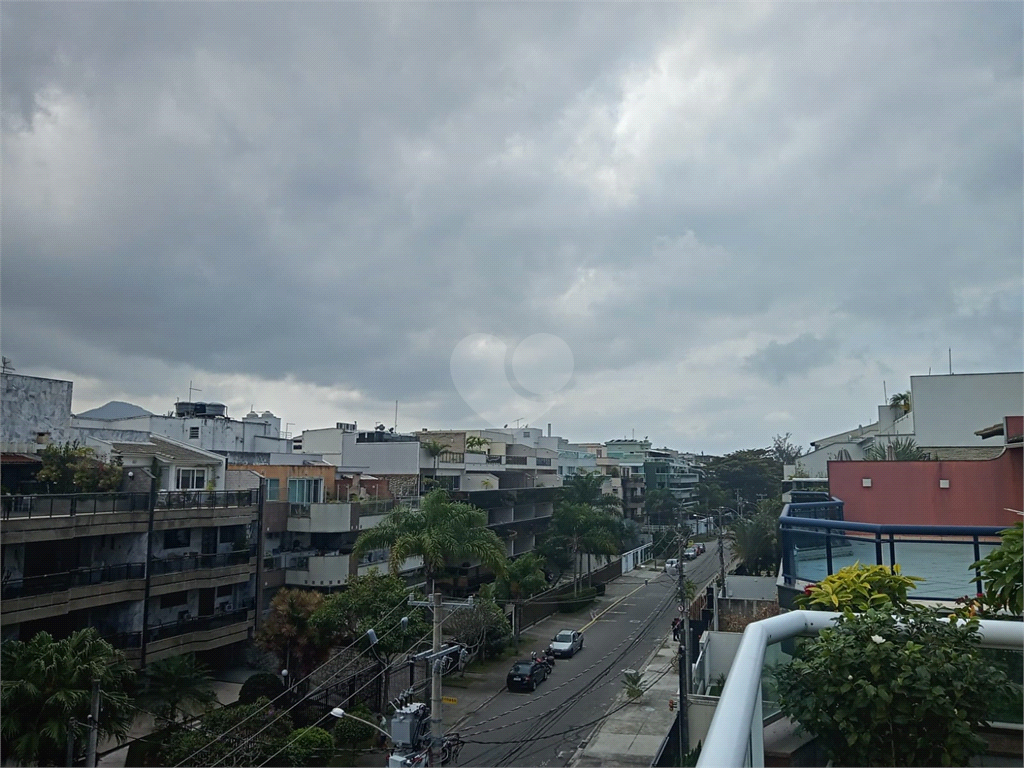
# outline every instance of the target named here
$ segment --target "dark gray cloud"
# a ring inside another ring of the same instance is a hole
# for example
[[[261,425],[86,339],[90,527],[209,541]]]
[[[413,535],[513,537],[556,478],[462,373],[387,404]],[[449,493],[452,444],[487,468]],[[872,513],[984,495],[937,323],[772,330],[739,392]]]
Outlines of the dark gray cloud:
[[[189,4],[169,3],[6,3],[0,7],[4,195],[1,212],[3,348],[22,372],[84,376],[139,401],[165,389],[167,373],[202,374],[275,397],[305,386],[312,395],[272,406],[308,428],[338,420],[314,410],[324,392],[358,392],[366,410],[398,397],[433,427],[468,416],[447,370],[452,349],[470,333],[492,334],[512,345],[535,332],[560,335],[574,352],[577,397],[602,398],[598,419],[570,400],[553,410],[577,439],[600,439],[624,423],[653,418],[664,442],[705,440],[712,451],[762,417],[808,440],[830,431],[783,392],[824,372],[836,380],[876,374],[906,378],[931,364],[935,337],[968,350],[977,370],[1021,367],[1021,7],[1017,4],[875,4]],[[864,384],[836,416],[872,412],[875,387]],[[864,355],[878,362],[878,371],[860,372]],[[733,388],[744,406],[728,406]]]

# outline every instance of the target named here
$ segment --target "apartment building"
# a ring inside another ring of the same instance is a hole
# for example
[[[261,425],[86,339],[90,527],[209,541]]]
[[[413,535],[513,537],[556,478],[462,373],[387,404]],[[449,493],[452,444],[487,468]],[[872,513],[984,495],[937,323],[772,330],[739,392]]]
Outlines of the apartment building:
[[[225,648],[250,638],[255,626],[259,576],[257,545],[262,506],[259,489],[228,490],[226,457],[161,435],[103,427],[96,429],[73,424],[70,409],[73,383],[4,373],[4,412],[19,413],[0,427],[4,466],[12,455],[33,456],[48,443],[81,442],[102,457],[123,462],[121,489],[112,493],[3,493],[2,500],[3,527],[0,533],[3,578],[1,614],[3,638],[27,639],[43,629],[60,638],[89,625],[125,652],[135,666],[174,655]]]

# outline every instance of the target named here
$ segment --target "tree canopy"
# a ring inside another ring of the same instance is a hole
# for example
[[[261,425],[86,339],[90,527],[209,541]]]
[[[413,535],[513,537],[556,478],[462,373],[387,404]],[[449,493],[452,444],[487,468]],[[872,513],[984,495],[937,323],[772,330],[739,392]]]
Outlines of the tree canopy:
[[[122,480],[122,466],[120,457],[109,463],[101,459],[92,448],[83,446],[76,441],[60,445],[47,445],[41,453],[42,464],[36,476],[37,481],[48,483],[51,493],[86,493],[115,491],[120,487]]]
[[[309,590],[285,588],[278,591],[271,601],[270,610],[256,638],[257,644],[264,649],[275,653],[283,664],[289,665],[289,679],[297,681],[306,676],[327,657],[328,643],[311,621],[312,616],[323,603],[325,595]]]

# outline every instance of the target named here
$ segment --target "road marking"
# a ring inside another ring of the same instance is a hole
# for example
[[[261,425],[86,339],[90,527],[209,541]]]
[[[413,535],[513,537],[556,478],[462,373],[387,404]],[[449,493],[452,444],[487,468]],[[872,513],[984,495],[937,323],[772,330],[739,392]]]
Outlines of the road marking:
[[[595,617],[592,616],[592,621],[586,625],[585,625],[578,631],[584,631],[591,626],[605,613],[609,611],[620,603],[640,590],[645,588],[646,585],[641,584],[626,595],[619,599]]]

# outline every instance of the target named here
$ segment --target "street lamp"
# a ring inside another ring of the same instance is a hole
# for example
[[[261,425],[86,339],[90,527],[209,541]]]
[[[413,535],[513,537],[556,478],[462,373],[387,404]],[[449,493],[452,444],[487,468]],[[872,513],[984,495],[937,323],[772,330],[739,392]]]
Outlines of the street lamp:
[[[347,712],[341,707],[336,707],[331,710],[330,715],[336,718],[340,719],[344,717],[348,717],[371,727],[389,739],[391,738],[391,734],[381,728],[373,723],[351,714]]]
[[[289,669],[282,669],[281,674],[284,679],[285,686],[286,690],[290,688],[289,673]]]

